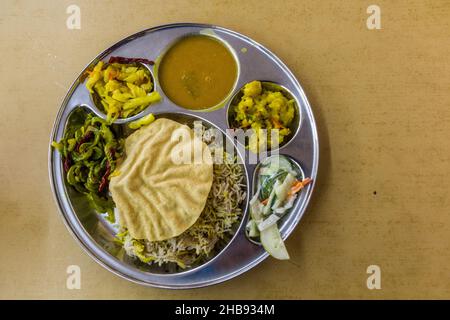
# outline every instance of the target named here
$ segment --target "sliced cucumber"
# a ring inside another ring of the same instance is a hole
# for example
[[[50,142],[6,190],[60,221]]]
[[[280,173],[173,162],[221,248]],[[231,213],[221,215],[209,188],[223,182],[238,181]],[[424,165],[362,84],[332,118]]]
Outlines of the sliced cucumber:
[[[272,256],[277,259],[282,260],[287,260],[290,258],[277,226],[276,223],[270,227],[260,232],[260,237],[261,243],[265,250]]]
[[[276,188],[274,188],[277,197],[277,201],[273,204],[272,209],[276,209],[281,206],[286,199],[290,190],[291,187],[295,180],[295,175],[294,177],[291,173],[287,174],[283,182]]]
[[[283,169],[287,171],[289,171],[293,169],[291,161],[289,158],[283,155],[274,155],[264,160],[268,162],[268,166],[265,167],[274,168],[275,171],[279,169]]]
[[[294,172],[297,173],[297,171],[295,167],[289,158],[285,156],[281,155],[274,155],[267,158],[261,163],[259,172],[260,182],[263,181],[263,176],[270,176],[276,173],[281,170],[289,172],[294,174]]]
[[[253,220],[249,220],[246,226],[247,235],[252,238],[255,238],[259,236],[259,230],[258,230],[256,222]]]
[[[258,197],[258,192],[251,200],[249,204],[250,204],[250,215],[253,220],[258,221],[262,219],[262,212],[264,208],[264,206],[259,202]]]
[[[270,178],[271,175],[267,175],[263,174],[262,176],[261,173],[258,177],[258,185],[260,185],[262,181],[263,181],[268,178]]]
[[[279,207],[275,209],[274,210],[274,214],[278,215],[280,218],[285,215],[286,212],[293,207],[294,204],[297,197],[297,195],[295,194],[291,196],[287,202],[286,201],[283,207]]]
[[[277,189],[280,184],[280,181],[278,180],[277,179],[268,198],[267,204],[264,207],[262,211],[262,216],[265,217],[269,215],[270,215],[272,206],[276,201],[276,187]]]
[[[277,223],[280,218],[276,213],[272,214],[267,218],[257,225],[257,227],[259,231],[263,231],[268,228]]]
[[[293,167],[291,163],[290,159],[285,156],[281,155],[279,155],[275,158],[278,158],[278,165],[279,169],[282,169],[286,171],[291,172],[293,169]],[[274,159],[274,162],[276,162],[276,159]]]
[[[261,180],[261,186],[260,199],[263,200],[267,199],[271,193],[276,182],[279,181],[283,181],[287,175],[288,173],[289,172],[283,170],[279,170],[274,174],[268,177],[263,180]]]
[[[260,176],[267,175],[265,176],[270,176],[277,172],[279,170],[278,166],[273,164],[270,160],[270,158],[267,158],[261,163],[259,173]]]

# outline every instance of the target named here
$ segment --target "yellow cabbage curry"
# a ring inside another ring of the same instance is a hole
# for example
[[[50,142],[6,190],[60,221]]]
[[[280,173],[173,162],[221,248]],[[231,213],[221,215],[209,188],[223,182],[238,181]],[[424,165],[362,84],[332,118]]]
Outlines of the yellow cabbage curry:
[[[217,105],[223,101],[231,91],[235,82],[237,75],[237,67],[235,59],[229,50],[219,41],[210,36],[197,35],[185,37],[172,46],[163,57],[159,67],[158,74],[159,81],[162,89],[170,100],[181,107],[198,110],[211,108]]]

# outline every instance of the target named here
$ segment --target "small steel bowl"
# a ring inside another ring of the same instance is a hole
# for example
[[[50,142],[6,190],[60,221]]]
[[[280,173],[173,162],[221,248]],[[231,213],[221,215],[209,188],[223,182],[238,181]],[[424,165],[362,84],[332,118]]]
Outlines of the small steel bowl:
[[[301,112],[297,98],[292,93],[292,92],[285,87],[277,83],[269,81],[261,81],[263,89],[278,91],[282,92],[283,95],[290,100],[293,99],[295,102],[295,115],[293,120],[289,128],[291,132],[280,145],[276,148],[268,148],[267,152],[268,151],[276,151],[282,148],[287,146],[296,136],[300,130],[302,117]],[[238,125],[234,120],[235,114],[233,106],[237,105],[241,99],[243,95],[243,91],[244,85],[234,94],[227,107],[226,116],[227,124],[228,128],[233,129],[242,129]],[[248,145],[248,141],[246,141],[245,146],[246,148]],[[241,144],[241,140],[237,142]]]
[[[155,81],[158,85],[162,94],[175,105],[182,109],[187,110],[191,112],[210,112],[221,108],[225,106],[233,94],[234,90],[235,90],[239,80],[241,71],[240,61],[236,52],[231,45],[222,38],[212,33],[204,32],[206,33],[190,32],[192,33],[187,33],[175,39],[169,44],[166,47],[155,62],[154,72],[156,81]],[[208,107],[204,109],[190,109],[183,106],[179,105],[174,102],[166,95],[162,86],[159,80],[159,70],[160,66],[166,55],[174,46],[182,40],[189,37],[193,37],[194,36],[210,37],[221,43],[229,52],[234,59],[236,66],[236,77],[234,82],[230,90],[224,98],[219,102],[215,105]]]
[[[91,102],[90,106],[93,112],[98,116],[106,120],[106,114],[104,109],[101,103],[101,99],[95,92],[89,93],[89,95]],[[119,118],[114,121],[115,124],[121,124],[130,122],[140,118],[150,113],[151,113],[150,107],[154,104],[151,104],[138,113],[129,117],[125,118]],[[128,65],[132,65],[144,67],[148,71],[151,80],[153,84],[153,88],[147,95],[155,91],[159,91],[155,78],[152,66],[145,63],[139,62],[135,62]],[[94,61],[96,62],[90,66],[94,66],[99,61]],[[105,69],[109,63],[105,63],[104,65]]]
[[[260,169],[263,161],[279,155],[271,155],[262,161],[257,164],[253,173],[252,182],[252,190],[256,193],[255,191],[258,190],[259,176]],[[291,156],[286,154],[278,154],[288,158],[295,167],[297,172],[299,173],[302,179],[306,178],[304,171],[298,161]],[[285,225],[290,213],[289,211],[284,217],[282,217],[278,223],[281,228]],[[249,237],[246,232],[247,239],[252,243],[260,246],[261,243]],[[292,208],[290,211],[296,206],[299,199],[296,199]],[[250,213],[247,217],[246,224],[250,218]],[[251,195],[250,199],[255,195],[253,194]]]

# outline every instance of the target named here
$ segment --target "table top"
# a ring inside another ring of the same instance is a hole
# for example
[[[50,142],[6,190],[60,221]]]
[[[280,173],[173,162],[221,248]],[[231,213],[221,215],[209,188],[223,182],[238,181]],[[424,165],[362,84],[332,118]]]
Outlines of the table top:
[[[3,257],[0,263],[0,298],[96,298],[177,299],[228,298],[233,299],[450,298],[450,223],[448,190],[450,186],[450,143],[447,138],[450,131],[450,41],[450,5],[444,1],[377,1],[381,14],[381,29],[369,30],[366,24],[368,3],[361,1],[283,1],[283,5],[274,1],[128,1],[76,1],[81,13],[81,29],[70,29],[66,27],[68,1],[8,1],[4,3],[0,14],[1,56],[0,95],[2,99],[0,134],[0,249]],[[270,258],[252,270],[230,281],[207,288],[177,291],[143,287],[117,277],[93,261],[72,238],[59,215],[50,190],[47,165],[49,136],[58,109],[69,87],[80,71],[98,53],[123,37],[149,27],[176,22],[194,22],[215,24],[240,32],[267,46],[289,66],[301,83],[311,103],[318,127],[320,143],[320,163],[316,189],[305,216],[287,242],[292,260],[281,262]],[[81,269],[81,290],[70,290],[66,288],[67,267],[75,264]],[[367,267],[377,265],[381,270],[381,290],[369,290],[367,286]]]

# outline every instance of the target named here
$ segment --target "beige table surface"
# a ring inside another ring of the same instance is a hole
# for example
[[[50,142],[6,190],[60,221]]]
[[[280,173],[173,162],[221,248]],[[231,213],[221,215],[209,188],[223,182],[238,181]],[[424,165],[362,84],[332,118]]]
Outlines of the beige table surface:
[[[0,279],[0,298],[135,298],[156,299],[197,298],[450,298],[450,217],[449,213],[450,159],[450,3],[446,1],[253,1],[8,1],[0,4],[0,102]],[[117,277],[94,262],[71,237],[58,214],[50,189],[47,168],[47,149],[51,128],[59,106],[68,88],[79,72],[96,54],[123,37],[149,27],[174,22],[196,22],[217,24],[245,34],[270,48],[291,68],[302,84],[311,102],[318,126],[321,146],[318,185],[306,215],[287,243],[292,259],[286,263],[269,259],[244,275],[222,284],[203,289],[176,291],[142,287]],[[379,264],[382,272],[382,290],[369,290],[366,286],[366,267]],[[67,290],[66,285],[66,267],[73,264],[81,266],[81,290]],[[366,7],[375,3],[381,7],[382,30],[368,30]],[[66,7],[76,3],[81,9],[81,30],[66,29]]]

